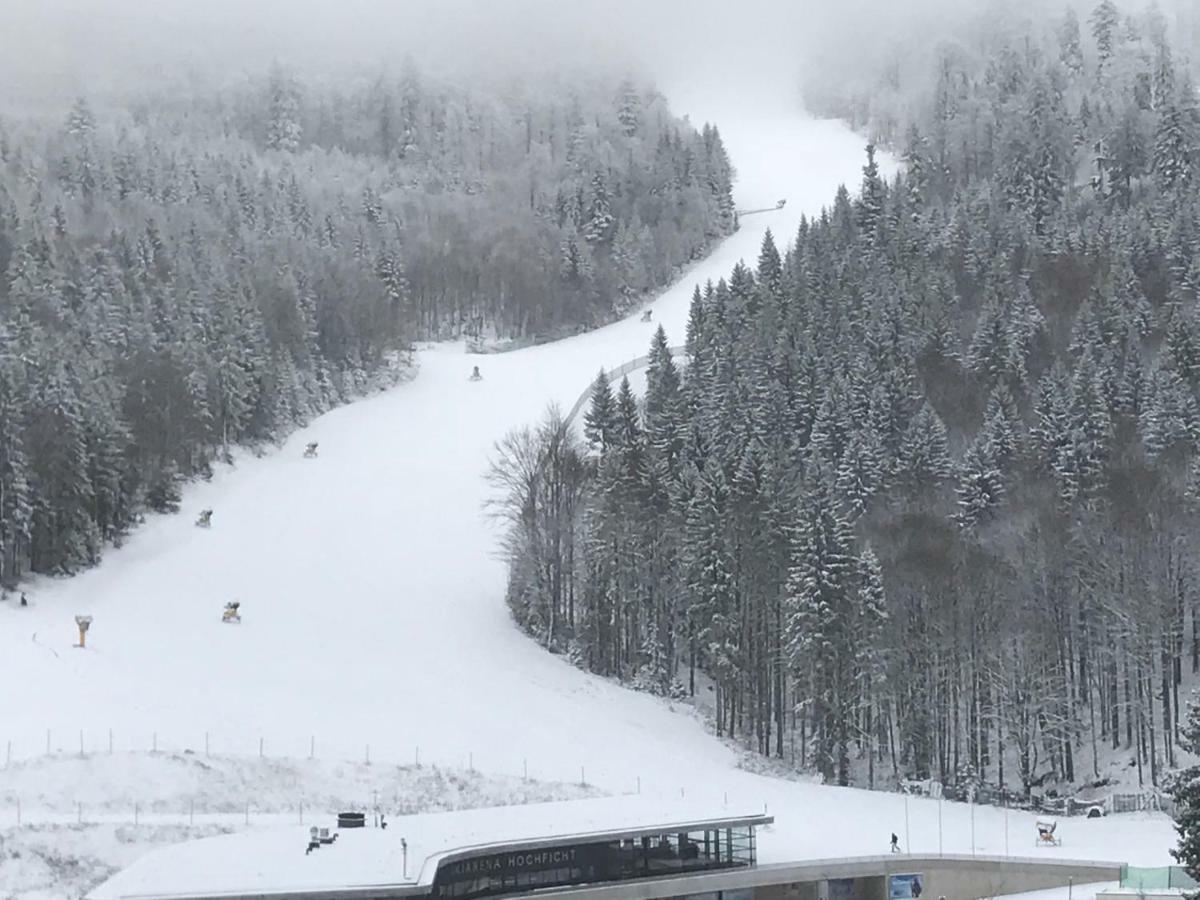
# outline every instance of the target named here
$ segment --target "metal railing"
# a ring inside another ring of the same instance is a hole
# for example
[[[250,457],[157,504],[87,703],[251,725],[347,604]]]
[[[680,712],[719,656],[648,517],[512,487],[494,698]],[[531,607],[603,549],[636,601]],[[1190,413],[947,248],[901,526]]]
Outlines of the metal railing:
[[[611,370],[604,370],[605,380],[611,385],[613,381],[649,365],[650,358],[649,353],[625,363]],[[565,420],[566,425],[570,426],[575,420],[592,395],[595,382],[593,380],[578,398],[572,407]],[[686,348],[682,346],[668,347],[668,351],[673,359],[682,357],[686,355]]]
[[[1121,868],[1120,884],[1122,888],[1130,888],[1138,891],[1179,889],[1193,890],[1200,886],[1198,882],[1190,876],[1182,866],[1138,867],[1125,865]]]

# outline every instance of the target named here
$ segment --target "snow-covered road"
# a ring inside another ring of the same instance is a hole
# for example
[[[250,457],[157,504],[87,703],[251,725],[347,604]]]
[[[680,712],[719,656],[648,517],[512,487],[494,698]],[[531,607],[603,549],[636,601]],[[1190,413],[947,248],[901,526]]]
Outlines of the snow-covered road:
[[[977,811],[971,830],[966,807],[945,806],[942,828],[933,802],[904,802],[901,797],[781,782],[740,771],[735,753],[709,735],[696,717],[572,668],[514,630],[503,602],[505,572],[495,555],[496,533],[480,509],[487,490],[483,477],[492,443],[513,426],[534,422],[551,400],[567,409],[598,370],[644,354],[654,328],[632,317],[587,335],[499,356],[467,357],[460,346],[436,346],[421,351],[419,377],[406,385],[326,415],[266,459],[250,458],[185,492],[182,514],[153,520],[98,568],[73,579],[32,585],[30,610],[0,604],[0,754],[10,739],[15,757],[42,753],[47,741],[66,751],[106,748],[110,728],[119,747],[204,748],[205,734],[222,751],[256,753],[261,738],[271,753],[306,756],[313,735],[323,755],[398,760],[436,761],[550,779],[586,781],[611,790],[679,791],[765,804],[779,817],[770,840],[787,841],[797,857],[879,851],[894,830],[919,850],[943,849],[1004,851],[1004,823],[998,810]],[[745,218],[742,229],[651,305],[673,344],[682,342],[689,298],[696,283],[725,276],[740,258],[754,263],[766,227],[786,244],[804,213],[813,214],[831,200],[838,183],[858,184],[864,141],[837,123],[807,120],[784,105],[751,106],[673,92],[675,109],[718,122],[739,175],[738,206],[754,209],[787,197],[786,210]],[[1062,853],[1167,863],[1168,824],[1148,817],[1131,828],[1115,820],[1070,823]],[[1007,822],[1014,853],[1032,850],[1032,823],[1015,815]],[[75,613],[94,615],[86,651],[72,649]],[[221,606],[234,597],[243,602],[241,626],[221,625]],[[211,531],[192,526],[202,507],[215,509]],[[303,445],[320,441],[320,459],[302,459]],[[466,375],[479,362],[485,380],[469,384]]]

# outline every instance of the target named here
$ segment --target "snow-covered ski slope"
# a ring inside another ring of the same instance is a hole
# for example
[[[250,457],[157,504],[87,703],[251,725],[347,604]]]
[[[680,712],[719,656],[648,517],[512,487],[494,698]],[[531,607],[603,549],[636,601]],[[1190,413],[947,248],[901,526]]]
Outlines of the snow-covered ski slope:
[[[999,810],[976,811],[973,839],[966,807],[945,806],[943,826],[933,802],[905,802],[899,797],[766,779],[737,769],[737,754],[709,735],[697,717],[573,668],[517,633],[503,603],[505,572],[495,555],[496,529],[480,512],[487,490],[483,478],[492,444],[513,426],[534,423],[551,400],[566,409],[598,371],[645,353],[656,323],[665,323],[671,343],[681,342],[693,285],[726,276],[739,258],[754,263],[766,227],[785,244],[800,220],[830,202],[839,183],[858,184],[864,141],[837,123],[806,120],[787,103],[753,105],[673,94],[676,109],[719,123],[739,175],[737,197],[740,208],[765,207],[786,196],[785,210],[746,218],[742,229],[652,304],[655,324],[641,323],[638,315],[587,335],[503,355],[471,358],[458,346],[430,347],[420,354],[420,376],[408,384],[326,415],[266,459],[249,458],[186,491],[181,515],[154,519],[102,565],[73,579],[34,583],[28,610],[0,603],[0,753],[11,738],[15,757],[44,753],[47,738],[65,752],[107,749],[109,728],[118,747],[203,750],[206,733],[215,751],[253,753],[307,755],[313,736],[320,756],[381,760],[430,761],[559,780],[580,779],[615,792],[641,790],[728,798],[739,805],[767,806],[778,818],[771,840],[786,840],[797,858],[880,851],[893,830],[915,851],[944,850],[1004,852],[1004,821]],[[1065,823],[1063,853],[1164,864],[1172,838],[1164,818]],[[1013,853],[1033,851],[1033,821],[1014,815],[1007,821]],[[72,649],[75,613],[94,615],[87,650]],[[242,600],[242,624],[221,624],[221,608],[228,599]],[[205,506],[215,509],[211,530],[194,528],[193,518]],[[320,459],[302,459],[305,442],[320,441]],[[483,382],[467,382],[471,365],[480,364]]]

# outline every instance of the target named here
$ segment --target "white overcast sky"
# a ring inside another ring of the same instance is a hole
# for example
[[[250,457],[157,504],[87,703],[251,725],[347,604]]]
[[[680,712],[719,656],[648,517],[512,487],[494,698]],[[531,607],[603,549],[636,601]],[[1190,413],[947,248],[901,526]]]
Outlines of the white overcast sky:
[[[180,81],[199,71],[206,79],[260,74],[276,60],[312,76],[342,71],[348,66],[363,72],[397,71],[405,53],[413,53],[423,65],[451,70],[486,62],[498,66],[601,63],[623,70],[635,65],[668,89],[683,83],[751,94],[794,84],[801,54],[831,49],[849,60],[891,39],[899,19],[919,20],[932,41],[940,24],[969,0],[0,0],[0,89],[6,96],[53,100],[85,93],[97,97],[118,86]],[[1064,0],[973,0],[1044,8]],[[1075,4],[1084,16],[1093,3],[1083,0]],[[1165,7],[1198,0],[1160,0]]]

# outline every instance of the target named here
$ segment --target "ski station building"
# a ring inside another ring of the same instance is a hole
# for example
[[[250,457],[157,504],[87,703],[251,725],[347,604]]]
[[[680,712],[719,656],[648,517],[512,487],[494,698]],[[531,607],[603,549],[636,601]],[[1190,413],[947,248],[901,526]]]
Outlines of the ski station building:
[[[837,900],[957,900],[1119,880],[1121,863],[1004,857],[885,855],[804,861],[804,849],[764,841],[775,819],[766,812],[658,802],[627,797],[514,806],[398,817],[385,827],[342,828],[334,841],[319,844],[304,826],[241,833],[187,842],[151,853],[92,892],[88,900],[230,900],[235,897],[280,900],[471,900],[532,894],[569,900]]]

